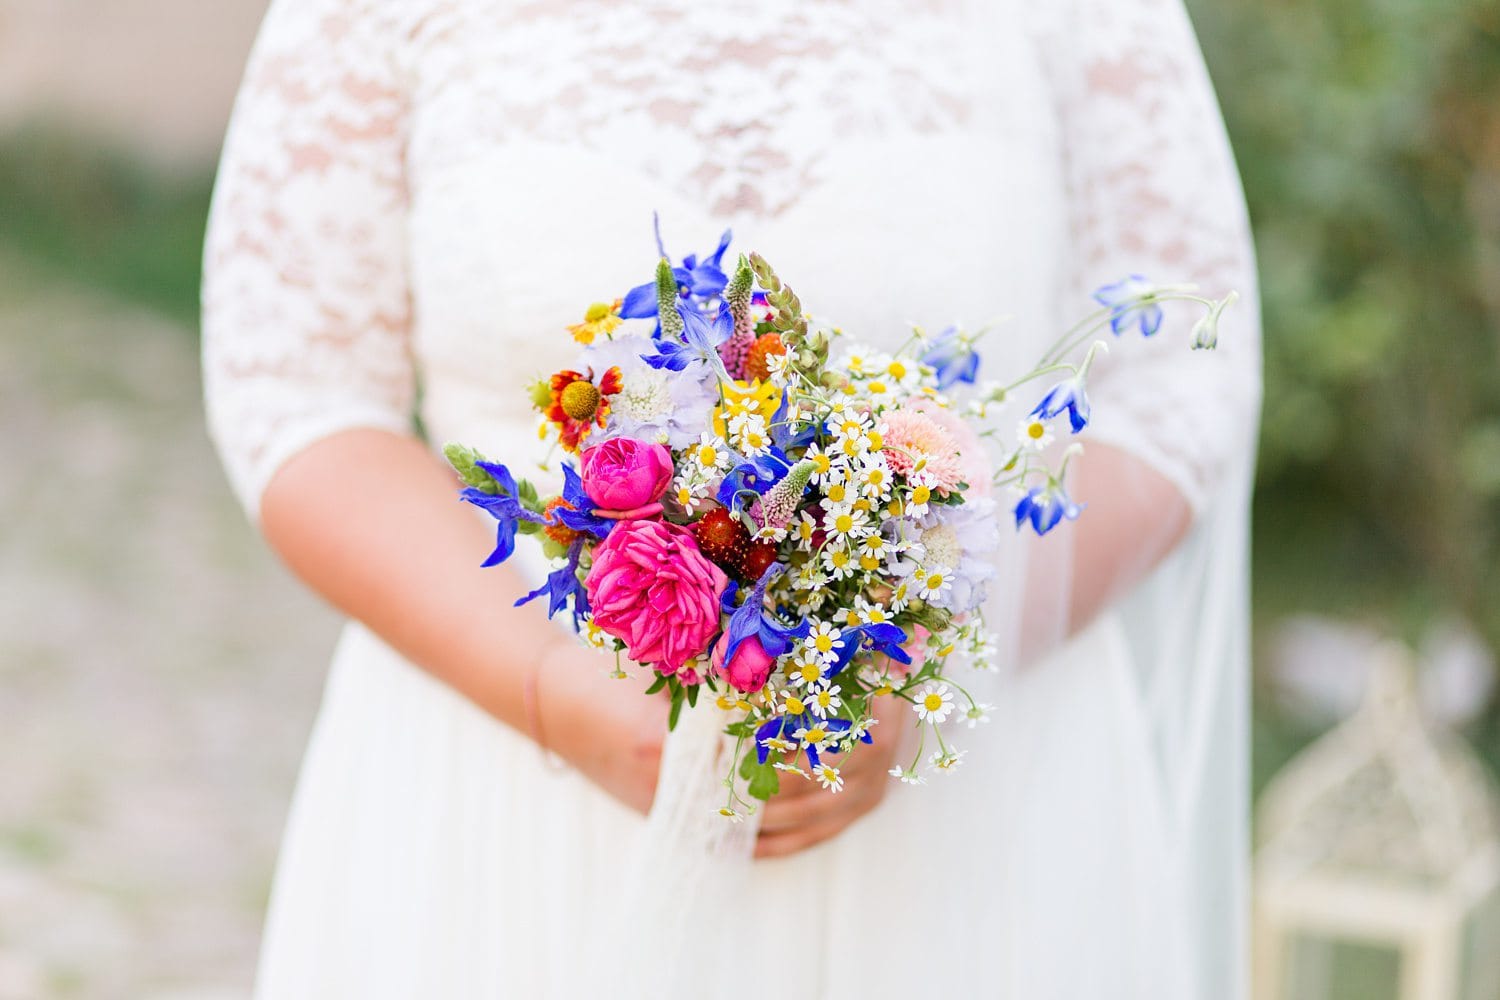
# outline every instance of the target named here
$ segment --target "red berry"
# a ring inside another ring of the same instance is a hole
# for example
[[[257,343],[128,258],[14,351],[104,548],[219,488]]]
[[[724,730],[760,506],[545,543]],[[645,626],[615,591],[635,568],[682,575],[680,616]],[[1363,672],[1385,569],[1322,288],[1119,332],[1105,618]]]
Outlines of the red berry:
[[[753,542],[746,546],[738,563],[740,574],[747,581],[756,581],[777,558],[777,546],[767,542]]]
[[[744,544],[748,541],[748,534],[742,524],[723,507],[711,510],[691,527],[702,553],[713,561],[727,564],[732,563]]]

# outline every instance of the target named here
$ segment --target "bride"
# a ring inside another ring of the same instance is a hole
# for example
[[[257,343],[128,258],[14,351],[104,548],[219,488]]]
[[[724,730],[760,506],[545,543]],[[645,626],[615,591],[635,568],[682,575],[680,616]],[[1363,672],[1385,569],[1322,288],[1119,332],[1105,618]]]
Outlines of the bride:
[[[1242,197],[1214,97],[1180,0],[767,0],[743,6],[664,0],[275,0],[255,50],[227,141],[205,261],[204,364],[210,425],[238,495],[271,544],[309,586],[348,614],[293,804],[271,902],[257,988],[260,998],[762,997],[1236,998],[1245,994],[1247,516],[1259,391],[1255,276]],[[639,880],[669,788],[657,789],[665,710],[527,607],[511,606],[540,568],[522,564],[479,570],[493,530],[461,503],[434,446],[460,439],[522,468],[544,459],[524,385],[571,360],[578,303],[613,298],[650,277],[654,210],[673,259],[710,250],[728,225],[737,251],[760,250],[820,317],[887,347],[906,337],[906,324],[1007,319],[982,345],[989,377],[1021,369],[1090,305],[1088,291],[1129,272],[1243,296],[1212,354],[1185,349],[1191,317],[1172,313],[1158,335],[1114,338],[1090,385],[1096,414],[1071,485],[1088,513],[1043,539],[1014,539],[986,613],[1000,632],[996,671],[975,676],[991,720],[966,736],[964,768],[911,789],[885,775],[911,716],[887,709],[875,747],[853,760],[841,795],[790,788],[764,808],[752,860],[703,861],[693,879]]]

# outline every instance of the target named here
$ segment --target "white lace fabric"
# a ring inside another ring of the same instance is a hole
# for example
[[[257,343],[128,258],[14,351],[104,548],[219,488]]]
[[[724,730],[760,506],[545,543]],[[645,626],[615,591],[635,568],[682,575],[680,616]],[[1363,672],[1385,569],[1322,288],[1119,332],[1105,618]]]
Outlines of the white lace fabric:
[[[1095,371],[1090,439],[1119,447],[1175,485],[1197,516],[1188,540],[1133,596],[1045,667],[977,681],[1003,716],[970,738],[969,775],[897,797],[827,851],[756,871],[735,907],[771,921],[788,895],[840,910],[782,962],[818,996],[980,995],[963,956],[995,948],[997,996],[1239,996],[1244,827],[1245,528],[1260,380],[1255,278],[1243,201],[1220,117],[1181,0],[764,0],[747,9],[683,0],[275,0],[258,43],[226,144],[205,259],[204,370],[210,424],[237,493],[253,516],[266,485],[289,457],[333,432],[358,426],[407,433],[417,404],[436,440],[461,439],[519,467],[541,459],[523,383],[572,359],[563,325],[642,280],[655,252],[648,221],[657,209],[673,256],[710,249],[725,224],[736,228],[735,250],[763,251],[811,308],[888,347],[905,338],[902,323],[1013,318],[983,345],[990,377],[1029,363],[1102,284],[1132,272],[1241,294],[1213,354],[1186,350],[1190,313],[1174,309],[1155,339],[1125,334]],[[625,841],[639,833],[582,783],[533,774],[525,746],[361,633],[341,654],[291,823],[268,932],[262,995],[401,995],[338,949],[381,945],[444,973],[452,996],[569,996],[569,981],[522,968],[575,935],[595,879],[608,880],[621,862],[598,848],[606,830]],[[946,972],[893,968],[879,986],[856,992],[848,975],[887,942],[869,870],[943,824],[994,835],[953,844],[952,859],[971,873],[975,899],[967,903],[887,872],[880,888],[947,937],[921,939]],[[435,843],[462,857],[539,851],[562,885],[496,870],[491,884],[454,862],[423,873],[429,922],[405,926],[395,888],[378,927],[340,901],[338,888],[385,876],[357,859],[422,856]],[[1015,618],[1027,583],[1023,550],[1003,571],[989,610],[997,623]],[[1110,808],[1133,813],[1111,849],[1080,848],[1077,829]],[[1060,532],[1042,542],[1063,583],[1092,564]],[[1047,930],[1067,922],[1088,936],[1095,965],[1082,970]],[[746,996],[710,961],[680,970],[689,982],[720,984],[706,995]],[[345,857],[334,845],[377,826],[386,839]],[[541,915],[520,927],[480,887]],[[499,819],[517,810],[547,826],[538,840]],[[486,820],[452,826],[449,798]],[[1060,640],[1073,626],[1060,609],[1046,626]],[[1081,915],[1068,886],[1096,898]]]

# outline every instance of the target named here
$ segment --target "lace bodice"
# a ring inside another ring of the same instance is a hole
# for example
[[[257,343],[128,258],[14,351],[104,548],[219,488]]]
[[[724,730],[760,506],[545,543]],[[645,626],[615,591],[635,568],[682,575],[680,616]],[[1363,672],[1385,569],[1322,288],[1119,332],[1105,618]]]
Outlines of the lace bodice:
[[[319,437],[347,426],[407,429],[421,383],[425,418],[436,433],[504,444],[530,438],[520,380],[570,356],[563,328],[587,302],[620,294],[652,259],[649,212],[660,210],[670,252],[708,248],[724,223],[736,227],[736,247],[760,249],[803,289],[808,302],[869,339],[901,336],[901,323],[1013,316],[988,358],[997,377],[1086,305],[1086,290],[1129,270],[1240,290],[1253,303],[1253,274],[1241,200],[1218,114],[1180,0],[1076,0],[1050,5],[952,0],[768,0],[746,15],[681,0],[617,3],[601,0],[280,0],[272,7],[234,115],[205,258],[205,374],[212,425],[239,494],[251,509],[279,463]],[[1222,459],[1249,442],[1258,384],[1252,308],[1242,308],[1225,331],[1223,352],[1208,361],[1174,343],[1119,352],[1112,364],[1133,369],[1114,394],[1103,372],[1095,434],[1124,442],[1172,477],[1196,504],[1209,494]]]

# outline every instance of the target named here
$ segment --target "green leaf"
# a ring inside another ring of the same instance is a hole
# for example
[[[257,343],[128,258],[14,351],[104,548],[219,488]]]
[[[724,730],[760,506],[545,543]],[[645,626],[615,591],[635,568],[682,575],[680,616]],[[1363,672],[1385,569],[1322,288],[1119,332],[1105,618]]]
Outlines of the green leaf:
[[[679,720],[682,708],[685,701],[684,689],[676,686],[673,692],[672,703],[668,721],[669,731],[674,730]]]
[[[749,779],[748,794],[753,798],[764,801],[776,794],[779,789],[779,773],[770,762],[763,765],[758,764],[753,768]]]
[[[738,771],[741,778],[747,781],[751,780],[754,770],[759,764],[755,750],[752,748],[746,752],[741,761]]]
[[[699,693],[699,685],[691,685],[686,687],[687,696],[687,700],[690,707],[696,707]]]
[[[658,674],[654,682],[648,688],[645,693],[647,695],[652,695],[662,690],[667,684],[669,679],[667,675]]]

